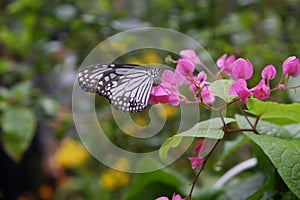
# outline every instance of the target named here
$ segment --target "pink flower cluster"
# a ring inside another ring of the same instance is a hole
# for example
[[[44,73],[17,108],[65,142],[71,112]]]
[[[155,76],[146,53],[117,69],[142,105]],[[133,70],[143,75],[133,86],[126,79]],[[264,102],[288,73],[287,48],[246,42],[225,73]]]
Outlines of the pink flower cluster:
[[[187,102],[187,98],[180,94],[178,88],[183,84],[188,84],[190,92],[194,94],[196,101],[209,105],[213,104],[215,100],[208,87],[210,83],[206,81],[207,79],[207,74],[203,71],[194,76],[195,66],[198,64],[203,65],[201,61],[193,50],[184,50],[180,52],[181,58],[178,60],[175,72],[169,70],[165,70],[162,75],[160,84],[152,88],[149,101],[150,104],[163,103],[168,103],[173,106],[177,106],[182,102]],[[270,95],[270,81],[274,79],[276,75],[276,68],[272,65],[265,66],[261,73],[261,81],[254,87],[249,89],[246,82],[253,76],[253,66],[249,60],[241,58],[236,59],[234,55],[228,56],[225,54],[219,58],[216,63],[219,69],[220,69],[216,77],[218,78],[221,73],[229,76],[234,81],[229,90],[229,94],[236,96],[244,103],[247,103],[249,97],[253,96],[258,99],[262,100],[267,99]],[[290,77],[297,77],[300,73],[300,64],[299,59],[295,56],[290,56],[282,63],[282,74],[280,80],[275,89],[284,89]],[[198,169],[203,170],[207,156],[202,157],[204,152],[209,152],[211,148],[202,140],[198,140],[192,152],[198,155],[194,157],[188,157],[192,169]],[[183,200],[183,198],[178,194],[173,193],[172,200]],[[169,200],[169,198],[164,196],[156,199],[157,200]],[[287,75],[286,81],[284,83],[283,81]]]
[[[197,56],[193,50],[184,50],[179,53],[182,57],[178,60],[176,68],[174,72],[170,70],[165,70],[162,75],[160,85],[152,87],[152,89],[149,100],[150,104],[164,103],[168,103],[173,106],[178,106],[182,102],[187,102],[186,97],[181,94],[178,89],[181,85],[185,84],[189,84],[189,89],[195,96],[196,102],[202,102],[209,105],[215,101],[215,97],[211,93],[208,88],[208,82],[206,82],[207,76],[203,71],[195,76],[193,74],[195,70],[195,65],[201,63],[200,59]]]
[[[246,80],[251,79],[253,72],[253,67],[250,61],[242,58],[235,59],[235,55],[232,55],[227,58],[227,54],[225,54],[217,60],[216,64],[220,68],[220,72],[224,73],[232,77],[236,81],[230,86],[229,93],[233,95],[238,96],[243,103],[247,103],[248,97],[253,95],[258,99],[262,100],[267,99],[270,95],[270,80],[274,79],[276,75],[276,68],[272,65],[267,65],[262,71],[261,75],[262,79],[254,88],[248,89]],[[283,74],[282,75],[281,82],[286,74],[290,77],[297,77],[300,73],[300,68],[299,59],[294,56],[291,56],[286,59],[282,65]],[[277,87],[278,89],[282,89],[286,86],[280,82]]]

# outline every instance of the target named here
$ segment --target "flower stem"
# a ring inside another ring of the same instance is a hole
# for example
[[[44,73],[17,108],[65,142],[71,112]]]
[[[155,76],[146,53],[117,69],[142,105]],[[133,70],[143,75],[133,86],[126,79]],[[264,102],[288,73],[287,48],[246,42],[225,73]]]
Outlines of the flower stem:
[[[255,128],[251,122],[250,121],[247,115],[241,107],[238,102],[235,102],[235,103],[241,112],[244,116],[247,121],[252,128],[252,129],[256,129]]]

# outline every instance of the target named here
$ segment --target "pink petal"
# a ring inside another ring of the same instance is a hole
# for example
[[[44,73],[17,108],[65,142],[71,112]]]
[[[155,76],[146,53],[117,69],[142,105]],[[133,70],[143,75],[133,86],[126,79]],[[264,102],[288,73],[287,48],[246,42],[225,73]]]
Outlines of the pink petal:
[[[280,90],[284,90],[285,86],[284,84],[279,84],[278,87]]]
[[[253,73],[253,67],[250,61],[248,60],[242,59],[244,58],[239,58],[233,63],[232,68],[232,74],[235,80],[240,79],[244,79],[246,80],[251,78]]]
[[[175,192],[172,197],[172,200],[183,200],[181,196],[179,194],[175,194]]]
[[[300,73],[300,66],[299,59],[295,56],[291,56],[287,58],[284,62],[282,66],[283,72],[284,74],[288,74],[290,76],[295,77],[299,75]]]
[[[225,54],[219,58],[216,63],[219,68],[220,68],[221,72],[225,73],[229,75],[233,74],[232,73],[232,68],[231,70],[232,65],[235,60],[235,56],[233,55],[232,55],[227,58],[227,54]]]
[[[261,75],[263,79],[272,80],[276,75],[276,68],[272,65],[267,65],[263,70],[261,74]]]
[[[178,106],[180,103],[179,98],[177,94],[178,93],[173,93],[166,88],[165,85],[160,84],[160,85],[157,86],[152,88],[152,90],[150,94],[149,103],[150,104],[164,103],[168,103],[173,106]]]
[[[168,197],[158,197],[160,198],[156,198],[155,200],[169,200]]]
[[[189,85],[189,89],[192,93],[196,94],[198,92],[197,89],[196,85],[195,84],[191,84]]]
[[[195,64],[201,64],[201,62],[199,58],[196,54],[194,50],[189,49],[185,50],[180,51],[180,53],[179,53],[182,57],[183,58],[187,59],[194,63]]]
[[[207,86],[206,86],[201,89],[201,93],[202,99],[205,104],[210,105],[214,103],[215,99],[215,98],[210,92]]]
[[[229,93],[232,95],[236,95],[237,97],[237,92],[240,88],[247,87],[247,82],[243,79],[239,79],[235,81],[231,86],[229,90]]]
[[[193,153],[198,154],[199,154],[200,151],[204,143],[204,140],[200,139],[202,140],[199,140],[197,141],[194,149],[193,148]]]
[[[263,78],[258,85],[252,89],[251,90],[253,91],[254,95],[257,99],[263,100],[269,97],[270,95],[270,87],[269,87],[265,84],[265,80]]]
[[[185,77],[189,76],[190,74],[191,76],[195,69],[195,67],[194,63],[189,60],[185,59],[179,59],[177,64],[176,69],[175,71]]]
[[[224,68],[226,59],[227,58],[227,54],[223,54],[216,62],[216,64],[220,69]]]
[[[190,161],[192,169],[196,169],[197,168],[204,162],[204,158],[202,157],[188,157],[188,158]]]
[[[175,86],[179,86],[183,83],[185,82],[185,78],[180,74],[177,73],[170,70],[164,70],[163,74],[162,72],[161,81],[162,83],[166,82],[167,83]]]
[[[232,84],[229,90],[229,93],[233,95],[238,96],[243,103],[247,103],[248,99],[248,97],[252,95],[252,92],[247,88],[247,84],[245,80],[243,79],[238,79],[237,81]]]

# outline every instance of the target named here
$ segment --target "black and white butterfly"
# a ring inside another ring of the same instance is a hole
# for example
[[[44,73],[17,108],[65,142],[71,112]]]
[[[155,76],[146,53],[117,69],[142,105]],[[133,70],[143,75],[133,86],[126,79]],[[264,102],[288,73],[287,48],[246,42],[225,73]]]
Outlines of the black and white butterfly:
[[[153,83],[153,82],[157,80],[159,76],[159,68],[147,68],[139,65],[129,64],[97,64],[84,67],[78,72],[78,81],[80,86],[84,91],[88,92],[97,93],[105,97],[109,100],[111,105],[115,107],[115,108],[124,112],[139,112],[143,110],[147,107]]]

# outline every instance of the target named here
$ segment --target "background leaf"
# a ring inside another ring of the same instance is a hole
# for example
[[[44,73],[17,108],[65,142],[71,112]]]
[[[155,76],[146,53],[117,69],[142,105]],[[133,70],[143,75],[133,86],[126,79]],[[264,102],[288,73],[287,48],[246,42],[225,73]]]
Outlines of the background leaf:
[[[2,120],[3,136],[2,135],[4,149],[10,157],[17,161],[21,158],[24,152],[30,144],[35,131],[36,123],[36,119],[34,115],[30,109],[23,107],[12,107],[8,106],[3,112]]]

